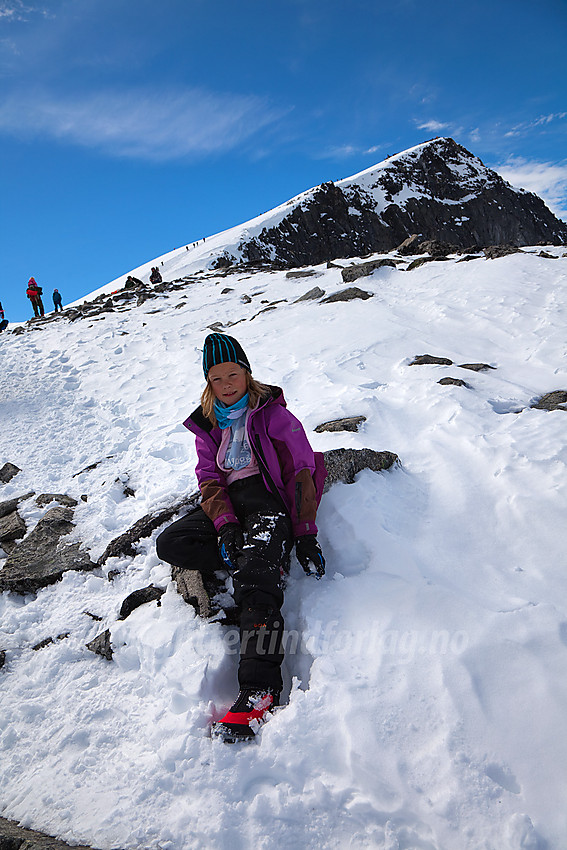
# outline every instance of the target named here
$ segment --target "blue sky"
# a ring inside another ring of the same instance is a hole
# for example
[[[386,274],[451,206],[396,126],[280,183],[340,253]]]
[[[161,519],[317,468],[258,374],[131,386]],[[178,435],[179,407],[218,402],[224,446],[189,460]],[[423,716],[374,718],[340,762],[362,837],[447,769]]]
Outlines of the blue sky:
[[[9,320],[23,320],[32,314],[25,293],[28,278],[33,274],[48,296],[58,287],[66,303],[81,297],[153,257],[244,221],[325,180],[341,179],[435,135],[450,135],[514,183],[541,194],[556,213],[567,219],[567,2],[563,0],[478,0],[418,0],[171,0],[0,0],[0,243],[3,270],[0,297]]]

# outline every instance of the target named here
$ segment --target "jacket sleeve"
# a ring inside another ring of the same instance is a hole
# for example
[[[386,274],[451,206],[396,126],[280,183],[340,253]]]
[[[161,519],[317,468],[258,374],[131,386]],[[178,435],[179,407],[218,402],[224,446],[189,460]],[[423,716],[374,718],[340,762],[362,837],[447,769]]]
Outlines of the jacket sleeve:
[[[272,408],[268,426],[268,434],[277,452],[287,502],[291,509],[291,518],[295,537],[317,533],[317,527],[315,523],[317,509],[320,498],[314,480],[316,465],[315,455],[300,421],[286,408],[278,405]]]
[[[196,474],[202,498],[201,506],[206,514],[213,522],[217,531],[225,524],[229,522],[239,523],[228,495],[226,477],[216,464],[216,456],[217,448],[212,439],[196,435],[196,448],[198,459],[196,467]]]

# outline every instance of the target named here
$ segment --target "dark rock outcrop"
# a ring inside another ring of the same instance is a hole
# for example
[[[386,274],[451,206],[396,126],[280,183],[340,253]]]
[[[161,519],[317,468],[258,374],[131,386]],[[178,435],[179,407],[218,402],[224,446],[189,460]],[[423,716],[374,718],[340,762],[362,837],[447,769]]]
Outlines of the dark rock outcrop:
[[[0,469],[0,483],[8,483],[21,470],[15,465],[7,461]]]
[[[0,518],[0,544],[4,544],[24,537],[26,532],[26,525],[16,510]]]
[[[35,495],[35,491],[31,491],[18,497],[13,498],[2,502],[0,502],[0,518],[6,516],[16,510],[20,502],[27,500]]]
[[[323,299],[320,303],[326,303],[345,302],[357,299],[366,300],[373,297],[373,293],[362,290],[357,287],[349,287],[349,288],[342,290]]]
[[[321,298],[325,295],[325,291],[318,287],[314,287],[296,300],[294,303],[298,303],[306,301],[315,300]]]
[[[10,820],[0,817],[0,850],[94,850],[86,845],[69,844],[59,839],[52,837],[40,832],[19,826],[15,821]]]
[[[445,377],[440,380],[437,383],[441,385],[454,385],[456,386],[470,388],[468,384],[464,380],[457,378],[449,377]]]
[[[444,365],[446,366],[453,365],[453,361],[447,358],[432,356],[427,354],[425,355],[416,356],[413,361],[409,364],[410,366],[417,365]]]
[[[354,483],[355,476],[364,469],[369,469],[373,471],[380,471],[387,470],[400,460],[397,455],[391,452],[385,451],[378,452],[367,448],[357,450],[340,448],[324,452],[325,465],[327,469],[327,478],[325,483],[324,492],[328,491],[332,485],[338,482],[349,484]]]
[[[534,403],[530,406],[531,408],[549,410],[567,410],[567,390],[556,390],[543,395]]]
[[[62,505],[68,507],[74,507],[78,505],[78,501],[72,497],[65,494],[41,494],[36,499],[36,504],[40,507],[44,507],[48,504],[53,501],[57,502]]]
[[[100,655],[107,660],[111,661],[113,657],[113,652],[111,642],[111,633],[109,628],[102,633],[98,635],[91,641],[86,644],[87,649],[95,653]]]
[[[483,363],[472,363],[468,364],[459,364],[458,367],[459,368],[465,369],[477,372],[484,371],[495,370],[496,367]]]
[[[239,245],[244,262],[252,264],[267,263],[285,268],[318,264],[340,257],[346,258],[391,251],[415,234],[419,234],[421,241],[433,240],[463,249],[508,245],[563,244],[567,241],[567,224],[556,218],[538,196],[511,186],[470,152],[450,138],[439,138],[392,157],[377,167],[374,173],[365,172],[364,179],[353,177],[336,183],[328,182],[303,194],[289,204],[290,210],[278,223]]]
[[[396,263],[392,260],[388,259],[381,259],[353,265],[343,268],[341,274],[343,282],[348,283],[353,282],[361,277],[368,276],[381,267],[396,267]]]
[[[96,566],[78,543],[70,544],[60,540],[74,528],[72,509],[65,507],[54,507],[48,511],[32,531],[15,549],[8,557],[0,574],[0,591],[8,590],[20,593],[34,592],[59,580],[66,570],[92,570]]]
[[[195,506],[200,501],[200,493],[195,493],[167,509],[147,514],[140,519],[128,530],[111,541],[106,548],[104,552],[98,560],[98,565],[103,565],[110,557],[123,557],[127,556],[134,557],[137,553],[135,545],[138,541],[151,535],[154,530],[169,520],[183,509]]]
[[[120,620],[126,619],[132,612],[142,605],[152,601],[159,601],[166,589],[151,585],[146,587],[132,592],[123,602],[121,606],[118,618]]]
[[[326,422],[319,425],[314,429],[315,433],[344,431],[353,432],[357,432],[361,424],[366,421],[366,417],[361,415],[357,416],[343,418]]]

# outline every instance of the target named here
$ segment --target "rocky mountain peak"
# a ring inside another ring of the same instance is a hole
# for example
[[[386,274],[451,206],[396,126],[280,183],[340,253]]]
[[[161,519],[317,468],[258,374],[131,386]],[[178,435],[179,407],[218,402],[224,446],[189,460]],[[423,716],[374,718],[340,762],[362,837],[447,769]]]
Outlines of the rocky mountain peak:
[[[393,250],[412,234],[418,234],[425,240],[438,240],[461,249],[498,245],[561,244],[567,242],[567,223],[558,220],[540,198],[533,194],[511,186],[472,153],[452,139],[443,137],[434,139],[391,157],[373,167],[343,180],[324,183],[280,207],[281,213],[258,233],[242,240],[238,247],[240,258],[247,264],[265,263],[286,267],[314,264],[341,257],[354,257],[373,252]],[[238,258],[224,254],[221,263],[228,266]]]

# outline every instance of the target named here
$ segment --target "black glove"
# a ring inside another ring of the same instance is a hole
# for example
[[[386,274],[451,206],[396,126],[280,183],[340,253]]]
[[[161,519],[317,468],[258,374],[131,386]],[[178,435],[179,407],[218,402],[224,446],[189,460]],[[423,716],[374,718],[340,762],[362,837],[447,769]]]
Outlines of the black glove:
[[[297,558],[307,575],[315,575],[317,579],[322,578],[325,573],[325,560],[320,546],[315,535],[304,535],[297,538],[295,542]]]
[[[229,522],[222,526],[219,532],[219,550],[222,559],[229,570],[237,569],[237,559],[244,545],[244,540],[241,526],[237,523]]]

